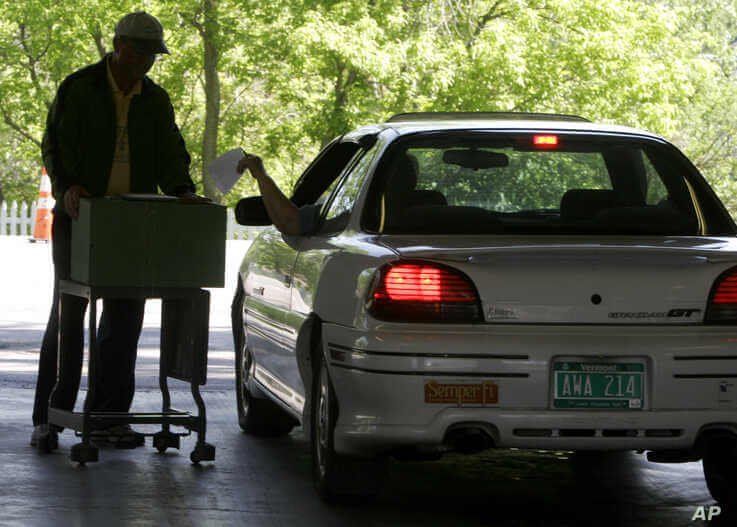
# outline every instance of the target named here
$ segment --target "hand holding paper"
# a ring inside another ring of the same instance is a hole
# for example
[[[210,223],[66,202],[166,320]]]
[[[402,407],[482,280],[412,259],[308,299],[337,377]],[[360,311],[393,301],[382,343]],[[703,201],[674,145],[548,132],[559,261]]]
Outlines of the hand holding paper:
[[[238,173],[243,173],[247,169],[250,171],[252,176],[258,180],[259,177],[266,174],[262,159],[258,156],[244,153],[244,156],[238,163],[237,169]]]
[[[237,170],[239,161],[246,155],[242,148],[236,148],[223,154],[211,162],[208,167],[208,171],[219,191],[224,194],[231,190],[235,183],[240,179],[241,175]]]

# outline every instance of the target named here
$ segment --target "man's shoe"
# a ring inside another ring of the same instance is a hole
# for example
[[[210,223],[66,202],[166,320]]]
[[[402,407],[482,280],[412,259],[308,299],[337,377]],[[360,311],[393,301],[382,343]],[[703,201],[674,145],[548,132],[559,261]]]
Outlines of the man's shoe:
[[[145,435],[141,433],[134,431],[129,424],[111,426],[107,428],[92,431],[91,436],[92,441],[98,443],[106,443],[115,447],[123,449],[130,448],[136,448],[145,444]]]
[[[30,440],[30,445],[48,451],[55,450],[58,446],[58,435],[57,428],[44,423],[45,424],[35,425]]]
[[[35,425],[31,436],[30,442],[30,446],[36,447],[38,445],[38,441],[40,436],[49,432],[49,428],[48,424],[42,424],[38,425]]]

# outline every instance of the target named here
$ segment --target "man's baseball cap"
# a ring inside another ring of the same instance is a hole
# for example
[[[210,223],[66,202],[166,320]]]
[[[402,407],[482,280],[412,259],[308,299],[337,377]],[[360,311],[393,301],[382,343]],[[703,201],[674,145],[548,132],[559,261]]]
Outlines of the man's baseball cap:
[[[163,27],[159,21],[153,16],[143,11],[138,11],[126,15],[118,22],[115,28],[115,37],[125,37],[134,40],[137,51],[148,54],[164,53],[168,54],[170,53],[164,42],[163,35]]]

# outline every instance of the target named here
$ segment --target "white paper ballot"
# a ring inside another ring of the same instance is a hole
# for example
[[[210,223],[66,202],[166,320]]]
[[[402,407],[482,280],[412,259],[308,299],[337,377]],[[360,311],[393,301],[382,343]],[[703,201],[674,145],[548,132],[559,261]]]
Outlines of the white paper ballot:
[[[236,148],[223,154],[211,162],[208,167],[208,171],[219,191],[225,194],[231,189],[240,178],[242,174],[239,174],[236,170],[238,162],[244,157],[245,153],[242,148]]]

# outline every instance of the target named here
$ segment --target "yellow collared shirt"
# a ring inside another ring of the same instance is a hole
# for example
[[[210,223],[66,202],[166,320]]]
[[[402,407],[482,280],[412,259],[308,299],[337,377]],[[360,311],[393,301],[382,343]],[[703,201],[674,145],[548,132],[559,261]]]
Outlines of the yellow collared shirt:
[[[115,149],[106,195],[117,195],[130,192],[130,161],[128,135],[128,115],[131,99],[136,95],[141,93],[142,84],[140,80],[136,82],[128,94],[124,94],[118,87],[112,74],[108,60],[106,64],[108,81],[111,89],[116,111],[116,140]]]

